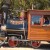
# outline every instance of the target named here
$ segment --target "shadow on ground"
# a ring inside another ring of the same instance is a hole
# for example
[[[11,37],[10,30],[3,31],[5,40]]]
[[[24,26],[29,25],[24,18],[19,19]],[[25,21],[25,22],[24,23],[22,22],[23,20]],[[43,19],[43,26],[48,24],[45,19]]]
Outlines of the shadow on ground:
[[[36,49],[50,49],[50,44],[43,44],[39,48]],[[32,48],[31,46],[20,45],[17,48]],[[8,44],[5,45],[4,43],[3,47],[6,47],[6,48],[12,48],[8,46]],[[15,48],[16,48],[16,47]]]

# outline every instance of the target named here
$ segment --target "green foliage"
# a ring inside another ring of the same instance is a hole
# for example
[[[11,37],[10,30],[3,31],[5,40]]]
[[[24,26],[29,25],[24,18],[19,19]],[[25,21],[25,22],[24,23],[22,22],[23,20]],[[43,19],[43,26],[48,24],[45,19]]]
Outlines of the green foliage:
[[[33,8],[36,9],[49,9],[50,7],[50,0],[11,0],[11,7],[13,10],[16,9],[20,10],[21,9],[28,10],[26,9],[31,9],[32,8],[32,4],[33,4]],[[2,1],[3,0],[0,0],[0,5]]]
[[[12,12],[15,14],[17,9],[17,14],[19,17],[20,12],[19,14],[19,11],[24,9],[25,10],[30,9],[34,8],[33,9],[45,10],[47,10],[45,9],[50,10],[50,0],[11,0],[10,4],[11,3],[10,5],[11,11]],[[4,2],[6,0],[1,0],[0,1],[0,8],[1,10],[1,5],[2,1]]]

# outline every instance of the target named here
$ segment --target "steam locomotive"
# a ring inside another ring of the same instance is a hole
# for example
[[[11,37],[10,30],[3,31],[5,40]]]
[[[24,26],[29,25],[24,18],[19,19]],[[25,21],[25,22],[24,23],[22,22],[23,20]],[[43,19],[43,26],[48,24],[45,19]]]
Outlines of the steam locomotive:
[[[25,11],[21,11],[21,13],[20,13],[20,17],[16,17],[16,16],[10,16],[10,14],[8,14],[8,12],[9,10],[8,10],[9,8],[8,7],[7,4],[5,4],[2,6],[2,9],[3,10],[2,13],[3,15],[1,15],[3,17],[0,19],[1,20],[1,24],[0,25],[1,28],[0,28],[0,47],[2,44],[7,44],[7,42],[10,47],[15,47],[18,46],[21,43],[21,44],[29,45],[35,48],[37,48],[40,47],[41,44],[41,41],[47,41],[47,42],[50,42],[50,10],[27,10],[26,12]],[[48,19],[46,20],[46,19]],[[47,21],[47,20],[49,20]],[[48,22],[49,21],[49,22]]]

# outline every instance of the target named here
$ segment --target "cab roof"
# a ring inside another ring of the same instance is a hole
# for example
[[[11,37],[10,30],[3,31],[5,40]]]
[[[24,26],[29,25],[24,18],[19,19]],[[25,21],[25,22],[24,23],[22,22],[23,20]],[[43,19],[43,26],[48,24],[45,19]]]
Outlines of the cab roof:
[[[50,15],[50,10],[29,10],[31,9],[27,10],[28,13],[32,14],[36,15],[34,14],[41,15]]]

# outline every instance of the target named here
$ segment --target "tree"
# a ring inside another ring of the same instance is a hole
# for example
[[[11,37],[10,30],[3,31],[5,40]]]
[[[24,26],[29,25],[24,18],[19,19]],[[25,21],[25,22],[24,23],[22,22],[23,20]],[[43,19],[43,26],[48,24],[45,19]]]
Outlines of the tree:
[[[11,7],[14,11],[14,9],[20,9],[18,10],[23,9],[25,10],[34,8],[35,9],[46,9],[50,8],[50,0],[11,0]],[[1,3],[2,0],[0,0]]]

